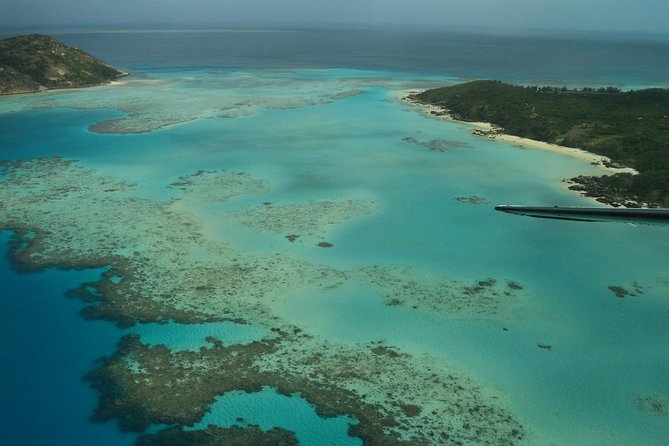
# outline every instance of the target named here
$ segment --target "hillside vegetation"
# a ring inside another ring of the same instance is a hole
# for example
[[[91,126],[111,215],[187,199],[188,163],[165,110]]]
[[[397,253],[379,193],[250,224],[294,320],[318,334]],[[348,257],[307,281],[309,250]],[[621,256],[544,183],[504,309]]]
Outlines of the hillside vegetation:
[[[622,92],[614,88],[577,90],[549,87],[524,87],[508,85],[498,81],[475,81],[459,85],[429,90],[414,96],[419,102],[441,106],[457,120],[490,122],[503,128],[505,133],[561,145],[578,148],[609,157],[613,161],[636,169],[640,175],[620,174],[599,177],[578,177],[572,180],[580,184],[573,187],[610,204],[633,206],[643,202],[653,206],[669,207],[669,89],[656,89]]]
[[[35,34],[0,40],[0,94],[9,94],[33,92],[42,90],[93,86],[103,84],[128,74],[118,70],[106,63],[81,50],[69,47],[48,36]]]

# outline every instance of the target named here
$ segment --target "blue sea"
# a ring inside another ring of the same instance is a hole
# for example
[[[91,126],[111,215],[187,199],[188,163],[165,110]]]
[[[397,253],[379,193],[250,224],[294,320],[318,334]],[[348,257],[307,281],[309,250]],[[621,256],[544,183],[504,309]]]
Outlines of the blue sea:
[[[259,197],[193,206],[190,210],[204,224],[206,237],[222,239],[241,250],[258,253],[284,251],[294,257],[348,271],[371,266],[409,269],[417,278],[439,274],[467,284],[486,278],[521,283],[523,303],[501,318],[419,311],[386,305],[378,290],[357,280],[326,291],[300,290],[282,295],[271,307],[277,316],[322,339],[350,347],[380,340],[417,357],[427,354],[454,367],[497,395],[542,445],[665,445],[669,430],[669,227],[605,223],[581,223],[523,218],[494,212],[494,204],[590,205],[594,202],[566,189],[562,179],[582,174],[602,174],[601,168],[578,158],[473,136],[469,125],[434,118],[398,100],[408,92],[475,79],[498,79],[519,84],[630,88],[669,87],[669,36],[492,34],[367,30],[304,30],[246,30],[55,32],[51,35],[131,73],[120,85],[0,98],[0,159],[11,161],[57,155],[103,175],[137,184],[135,195],[144,200],[169,201],[175,193],[165,185],[201,169],[246,172],[273,185],[267,199],[276,204],[338,199],[365,199],[378,206],[371,214],[345,221],[326,233],[332,249],[288,243],[281,237],[230,221],[227,216],[256,202]],[[224,323],[196,325],[146,324],[123,330],[108,322],[83,320],[78,314],[84,303],[64,297],[67,290],[100,277],[104,269],[76,271],[52,269],[30,274],[16,274],[5,256],[0,260],[0,343],[1,445],[132,445],[136,435],[120,433],[114,423],[90,424],[98,395],[82,378],[101,356],[112,355],[121,336],[136,332],[148,345],[164,344],[173,349],[198,349],[210,335],[230,343],[248,343],[267,334],[262,327]],[[292,430],[303,445],[362,445],[361,439],[347,436],[349,417],[323,418],[300,395],[284,396],[266,387],[258,394],[233,393],[220,396],[200,424],[234,425],[239,417],[266,430],[276,426]],[[616,297],[610,286],[643,290],[636,296]],[[0,232],[0,247],[7,253],[11,231]],[[654,411],[638,401],[654,401]],[[429,150],[430,141],[445,150]]]

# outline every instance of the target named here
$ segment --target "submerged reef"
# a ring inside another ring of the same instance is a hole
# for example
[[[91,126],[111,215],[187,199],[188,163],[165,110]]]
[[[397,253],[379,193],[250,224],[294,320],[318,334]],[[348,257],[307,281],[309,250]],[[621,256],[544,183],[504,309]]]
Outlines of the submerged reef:
[[[327,104],[364,93],[364,89],[377,85],[402,89],[407,84],[383,79],[357,78],[343,79],[337,82],[311,78],[294,78],[279,71],[248,72],[232,71],[218,73],[214,76],[197,72],[175,79],[154,78],[128,79],[112,87],[115,93],[106,95],[87,95],[84,100],[75,94],[71,97],[64,95],[31,98],[27,105],[32,108],[66,107],[85,110],[111,109],[119,111],[124,115],[97,122],[88,127],[91,132],[106,134],[138,134],[158,131],[167,127],[205,119],[223,118],[228,119],[242,118],[260,113],[265,110],[290,109]],[[165,107],[166,97],[173,106]],[[274,89],[279,82],[284,88]],[[426,88],[434,83],[425,83]]]
[[[271,186],[268,182],[253,177],[247,173],[241,172],[225,172],[200,170],[193,174],[181,177],[175,182],[169,185],[182,191],[181,200],[204,201],[226,201],[230,199],[241,195],[256,194],[265,194],[271,192]]]
[[[49,108],[56,105],[80,109],[114,109],[123,112],[126,116],[109,119],[92,124],[89,128],[91,132],[106,134],[138,134],[157,131],[166,127],[210,118],[239,118],[255,114],[264,109],[290,109],[326,103],[336,99],[320,96],[318,89],[324,85],[302,80],[290,80],[296,88],[290,90],[291,94],[267,94],[266,84],[277,81],[264,73],[249,73],[246,75],[238,74],[232,77],[222,76],[218,78],[194,76],[177,80],[150,79],[130,80],[115,87],[114,95],[92,96],[84,103],[76,98],[59,97],[57,101],[47,99],[37,100],[31,105],[35,108]],[[170,103],[179,105],[165,107],[165,97],[170,97]],[[145,87],[138,94],[137,85]],[[258,89],[262,90],[264,94],[257,94]]]
[[[365,93],[365,91],[360,89],[352,89],[352,90],[340,92],[333,95],[329,96],[330,99],[337,100],[344,99],[350,97],[356,96]]]
[[[244,427],[219,428],[214,426],[209,426],[205,429],[185,431],[177,428],[170,428],[162,430],[155,434],[149,434],[141,435],[136,442],[136,446],[218,446],[222,445],[229,446],[295,446],[299,444],[293,433],[279,428],[274,428],[268,431],[263,431],[256,426]]]
[[[96,175],[91,171],[59,158],[43,158],[3,164],[3,173],[6,177],[0,190],[0,228],[14,230],[16,235],[11,254],[13,263],[22,271],[40,270],[47,267],[82,268],[109,266],[109,272],[96,282],[87,284],[70,294],[96,304],[83,310],[86,317],[114,320],[125,326],[138,321],[145,322],[173,320],[186,323],[247,319],[263,321],[269,318],[264,300],[296,286],[328,286],[339,282],[343,274],[325,266],[308,264],[280,253],[250,256],[223,243],[214,243],[204,238],[200,231],[201,223],[185,209],[187,202],[199,199],[226,199],[238,193],[255,193],[266,186],[235,173],[235,193],[220,190],[221,183],[229,183],[229,174],[208,174],[185,191],[185,198],[160,203],[130,196],[135,186]],[[196,192],[194,185],[198,184],[204,188]]]
[[[633,395],[632,400],[633,404],[640,410],[654,416],[661,416],[665,417],[669,416],[669,400],[664,399],[654,395]]]
[[[634,282],[631,289],[616,285],[612,285],[608,287],[611,292],[619,298],[633,297],[637,297],[644,294],[642,286],[638,282]]]
[[[229,446],[295,446],[299,444],[293,433],[279,428],[274,428],[268,431],[263,431],[256,426],[242,427],[220,428],[209,425],[206,429],[185,431],[177,428],[170,428],[162,430],[155,434],[149,434],[141,435],[136,442],[136,446],[218,446],[222,445]]]
[[[499,282],[492,278],[480,280],[470,283],[448,279],[444,277],[426,275],[410,267],[392,267],[371,266],[358,269],[353,275],[355,279],[373,286],[382,292],[387,305],[396,306],[402,305],[444,316],[506,319],[509,315],[508,311],[515,306],[525,302],[526,298],[521,285],[515,281]]]
[[[454,199],[459,202],[461,203],[478,205],[479,204],[490,204],[490,202],[487,198],[474,195],[470,196],[463,196],[455,197]]]
[[[413,137],[404,137],[402,141],[427,148],[432,151],[439,152],[445,152],[453,149],[470,148],[474,147],[471,144],[463,142],[446,140],[438,140],[422,141],[417,139]]]
[[[176,195],[162,202],[136,197],[137,186],[102,175],[59,157],[0,163],[0,228],[15,231],[10,254],[14,265],[24,273],[49,267],[70,268],[107,267],[99,280],[83,284],[69,294],[89,304],[82,310],[86,318],[112,320],[124,327],[139,322],[166,322],[196,323],[227,320],[264,327],[275,336],[244,345],[226,345],[212,337],[199,351],[172,351],[164,346],[149,347],[134,335],[124,337],[116,354],[103,359],[86,378],[99,393],[99,405],[93,419],[100,421],[116,419],[123,430],[142,432],[155,423],[173,426],[170,430],[140,437],[139,444],[208,443],[204,436],[240,439],[245,435],[273,442],[251,425],[239,427],[245,432],[210,429],[188,433],[182,429],[199,421],[217,397],[232,391],[256,392],[267,386],[285,395],[299,394],[314,406],[320,417],[349,416],[357,423],[351,425],[349,435],[360,437],[368,445],[514,445],[526,440],[528,433],[493,391],[484,389],[439,358],[412,355],[396,347],[377,342],[351,345],[327,341],[281,319],[274,311],[274,302],[299,291],[320,292],[353,280],[383,291],[390,305],[405,305],[443,318],[467,316],[505,318],[507,310],[527,301],[523,288],[517,281],[489,279],[466,282],[421,273],[413,269],[374,266],[343,270],[295,257],[290,251],[243,252],[226,241],[224,225],[219,240],[205,237],[203,223],[189,206],[251,194],[269,194],[271,185],[244,172],[202,171],[180,177],[169,185]],[[270,231],[295,242],[323,243],[329,227],[375,212],[377,203],[349,198],[275,205],[265,197],[261,206],[232,212],[226,218],[255,230]],[[275,434],[280,441],[294,441],[283,433]]]
[[[181,323],[193,323],[214,322],[227,320],[239,323],[247,323],[241,317],[228,315],[225,311],[219,315],[212,315],[201,312],[196,309],[179,309],[175,303],[170,302],[170,296],[162,295],[152,299],[145,298],[141,291],[136,290],[138,285],[144,283],[147,279],[137,266],[147,258],[137,257],[129,261],[122,258],[116,258],[100,280],[81,284],[78,288],[67,291],[68,297],[76,298],[90,304],[82,309],[79,313],[88,320],[108,320],[116,323],[121,327],[128,327],[137,323],[164,322],[171,320]],[[199,291],[206,291],[206,285],[200,285]]]
[[[266,204],[240,212],[232,216],[233,221],[253,229],[273,232],[286,237],[290,242],[311,242],[318,243],[322,247],[332,246],[327,242],[323,242],[329,228],[341,224],[350,219],[370,214],[377,210],[377,205],[373,201],[361,200],[328,200],[326,201],[314,201],[297,204],[288,204],[278,205]]]
[[[142,343],[137,335],[127,335],[122,340],[115,355],[102,360],[102,366],[86,375],[86,380],[100,392],[99,406],[91,420],[100,422],[116,418],[122,431],[144,432],[151,424],[182,425],[191,425],[200,420],[216,396],[232,390],[260,391],[260,384],[247,372],[253,369],[252,365],[255,358],[275,350],[276,341],[256,342],[245,345],[224,346],[221,342],[210,338],[214,345],[210,349],[202,348],[196,352],[184,351],[172,352],[165,346],[150,347]]]
[[[227,346],[211,338],[213,346],[196,352],[184,351],[174,352],[163,346],[148,347],[135,335],[125,336],[115,356],[102,359],[99,367],[85,377],[100,393],[100,402],[93,421],[117,419],[122,430],[142,432],[152,424],[168,424],[177,427],[190,426],[200,419],[217,397],[233,390],[256,392],[270,386],[285,395],[299,394],[313,405],[320,417],[351,416],[358,422],[349,428],[349,434],[360,437],[369,445],[389,445],[462,444],[501,445],[514,444],[525,436],[523,429],[505,410],[496,407],[495,399],[463,377],[432,367],[424,369],[414,366],[415,358],[382,345],[346,347],[300,335],[279,332],[278,337],[248,344]]]

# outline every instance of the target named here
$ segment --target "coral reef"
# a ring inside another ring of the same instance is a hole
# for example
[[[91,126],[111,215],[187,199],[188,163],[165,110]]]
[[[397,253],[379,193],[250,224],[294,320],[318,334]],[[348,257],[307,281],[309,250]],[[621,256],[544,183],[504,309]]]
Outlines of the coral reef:
[[[638,282],[634,282],[631,290],[622,286],[612,285],[607,288],[615,295],[619,298],[633,297],[637,297],[644,294],[643,292],[643,288]]]
[[[489,204],[490,202],[487,198],[474,195],[470,196],[463,196],[455,197],[454,199],[459,202],[461,203],[470,204]]]
[[[170,184],[170,187],[181,189],[182,193],[181,200],[204,201],[226,201],[237,196],[253,194],[265,194],[271,192],[271,187],[268,182],[253,177],[247,173],[241,172],[224,172],[199,170],[195,174],[180,177],[176,182]]]
[[[370,284],[380,290],[387,300],[388,306],[404,305],[444,316],[505,318],[508,309],[525,301],[525,296],[521,285],[513,281],[502,283],[490,278],[469,283],[448,279],[444,277],[426,275],[413,268],[405,267],[394,268],[378,266],[362,267],[351,275],[354,279]]]
[[[434,358],[418,357],[383,343],[348,345],[317,339],[282,320],[273,312],[272,302],[298,290],[322,291],[354,280],[382,290],[391,305],[406,305],[445,317],[477,316],[504,318],[505,310],[525,301],[520,283],[486,278],[470,283],[422,274],[413,269],[373,266],[347,271],[293,257],[289,252],[242,252],[222,240],[212,240],[203,235],[202,223],[189,208],[192,203],[228,200],[248,194],[266,194],[271,185],[244,172],[200,171],[181,177],[170,185],[178,195],[164,202],[135,197],[135,185],[109,178],[58,157],[1,163],[0,228],[15,230],[11,253],[14,264],[25,272],[49,267],[72,268],[107,267],[98,281],[85,283],[69,294],[90,304],[82,310],[85,318],[113,320],[124,327],[139,322],[166,322],[196,323],[227,320],[264,327],[275,336],[245,345],[226,345],[213,337],[198,351],[171,351],[165,346],[148,346],[133,334],[123,339],[115,355],[103,359],[86,378],[100,393],[99,406],[93,418],[98,421],[116,419],[123,430],[142,432],[155,423],[174,426],[175,430],[142,437],[139,441],[206,442],[202,435],[220,437],[258,434],[212,430],[192,434],[179,429],[199,421],[217,397],[233,390],[255,392],[268,386],[285,395],[299,394],[312,404],[321,417],[348,415],[358,422],[350,427],[350,434],[361,438],[369,445],[514,445],[528,435],[496,395]],[[240,211],[228,217],[253,229],[272,231],[291,241],[331,244],[322,240],[330,227],[373,212],[378,205],[366,200],[343,199],[276,205],[266,200],[260,207]]]
[[[479,444],[512,444],[524,437],[523,429],[506,411],[496,406],[496,401],[464,377],[432,367],[423,370],[412,365],[415,359],[390,347],[377,344],[359,347],[347,347],[317,340],[307,336],[278,331],[278,337],[248,344],[226,346],[214,339],[208,339],[213,345],[197,352],[185,351],[173,352],[163,346],[148,347],[135,334],[124,337],[115,356],[101,359],[99,367],[85,377],[100,393],[99,406],[93,418],[94,422],[117,419],[122,430],[142,432],[152,424],[166,424],[180,427],[192,425],[201,418],[218,396],[234,390],[256,392],[269,385],[284,395],[298,394],[314,405],[320,417],[351,416],[359,422],[351,426],[349,434],[361,437],[369,445],[459,444],[463,442]]]
[[[136,442],[136,446],[218,446],[222,445],[231,446],[295,446],[299,444],[294,435],[290,432],[279,428],[275,428],[265,432],[255,426],[245,427],[218,428],[214,426],[210,426],[205,429],[185,431],[177,428],[169,428],[154,434],[141,435]]]
[[[329,200],[325,201],[314,201],[297,204],[286,204],[282,205],[264,204],[255,208],[242,211],[232,216],[233,221],[253,229],[273,232],[285,237],[292,242],[322,242],[330,228],[343,223],[350,219],[370,214],[377,210],[377,206],[373,201],[357,200]]]
[[[640,410],[655,416],[669,416],[669,400],[664,399],[654,395],[633,395],[632,400],[633,404]]]
[[[31,108],[65,107],[88,110],[111,109],[121,111],[122,116],[97,122],[89,126],[90,131],[103,134],[139,134],[158,131],[171,126],[207,119],[235,119],[255,115],[271,109],[295,109],[303,107],[323,105],[364,93],[363,88],[378,85],[390,88],[404,88],[405,84],[383,79],[357,78],[343,79],[339,82],[310,78],[292,78],[279,71],[226,72],[213,76],[195,72],[177,79],[156,78],[124,80],[122,84],[113,86],[114,92],[108,95],[89,95],[84,102],[80,97],[56,96],[31,98],[28,103]],[[273,88],[278,81],[286,88],[284,93]],[[165,97],[170,97],[170,106],[165,106]],[[425,83],[426,87],[434,83]]]
[[[438,140],[422,141],[417,139],[413,137],[406,137],[401,140],[411,144],[422,146],[436,152],[445,152],[454,149],[470,148],[474,147],[471,144],[463,142],[446,140]]]

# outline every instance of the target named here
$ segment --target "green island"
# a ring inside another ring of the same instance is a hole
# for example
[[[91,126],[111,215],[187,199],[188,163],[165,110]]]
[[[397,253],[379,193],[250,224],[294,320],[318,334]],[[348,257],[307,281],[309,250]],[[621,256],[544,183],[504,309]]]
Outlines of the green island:
[[[107,83],[127,75],[127,74],[79,49],[72,48],[48,36],[33,34],[0,40],[0,94],[9,94],[28,93],[54,89],[74,88],[95,86]]]
[[[624,91],[611,87],[595,89],[589,88],[575,90],[559,87],[515,86],[496,81],[480,80],[457,85],[428,90],[408,97],[413,101],[440,107],[454,119],[473,122],[484,121],[500,127],[500,132],[549,143],[580,149],[610,158],[614,166],[626,166],[634,168],[639,174],[619,173],[599,177],[581,176],[569,180],[574,183],[570,188],[614,206],[640,207],[669,207],[669,89],[656,88],[633,91]]]

